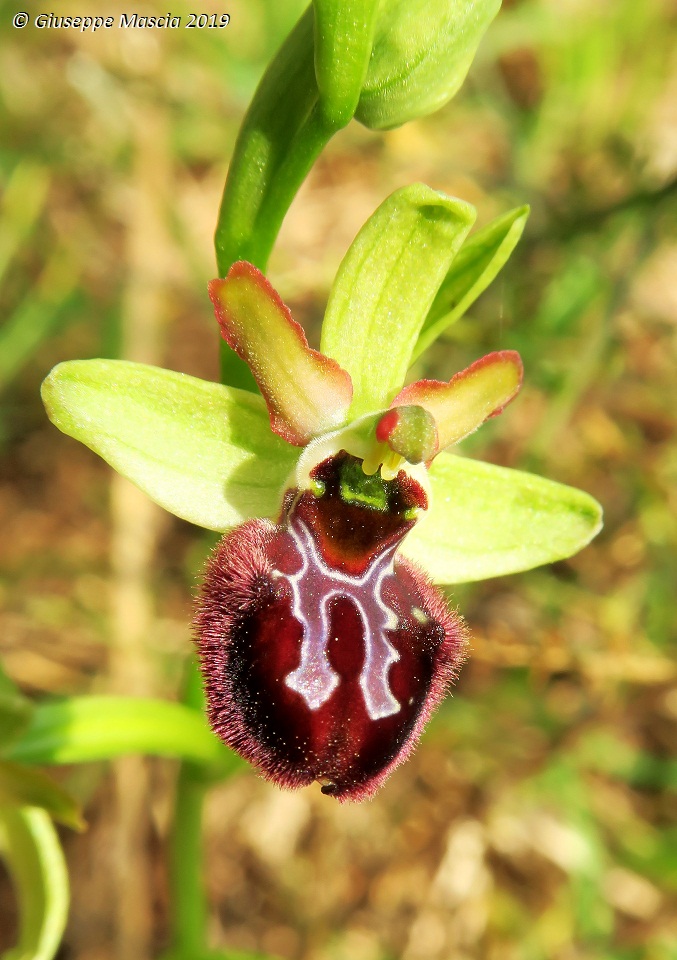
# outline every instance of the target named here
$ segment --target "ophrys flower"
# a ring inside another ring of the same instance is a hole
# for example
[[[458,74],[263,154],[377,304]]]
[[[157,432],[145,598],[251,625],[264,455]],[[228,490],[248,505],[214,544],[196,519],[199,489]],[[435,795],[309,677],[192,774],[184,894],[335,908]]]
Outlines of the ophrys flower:
[[[391,196],[365,225],[343,261],[331,293],[323,326],[321,353],[309,349],[301,329],[265,278],[250,264],[239,263],[210,287],[223,336],[250,366],[263,396],[136,364],[107,361],[78,361],[56,368],[45,383],[45,401],[55,424],[88,444],[174,513],[213,529],[229,530],[209,563],[195,620],[214,730],[277,783],[294,786],[320,779],[325,790],[343,799],[367,797],[409,752],[432,709],[443,695],[461,660],[464,628],[432,581],[445,584],[520,570],[574,553],[599,529],[600,509],[587,495],[540,478],[441,453],[502,409],[518,391],[523,370],[515,351],[491,353],[445,382],[423,380],[403,387],[412,358],[475,298],[504,262],[514,242],[519,212],[497,221],[462,245],[473,221],[473,208],[416,184]]]

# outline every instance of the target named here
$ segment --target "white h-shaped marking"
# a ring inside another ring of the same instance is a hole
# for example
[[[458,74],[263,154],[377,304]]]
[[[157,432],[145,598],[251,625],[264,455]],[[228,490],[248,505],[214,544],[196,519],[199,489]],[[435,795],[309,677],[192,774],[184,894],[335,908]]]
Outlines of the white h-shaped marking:
[[[341,680],[328,661],[329,626],[328,603],[334,597],[349,597],[355,603],[364,627],[365,659],[359,680],[368,714],[373,721],[399,712],[400,704],[389,688],[387,677],[390,665],[399,660],[399,654],[385,636],[385,630],[395,628],[398,622],[397,615],[382,601],[381,592],[384,579],[393,574],[393,557],[400,543],[395,543],[374,560],[360,577],[355,577],[329,568],[321,556],[311,533],[300,519],[294,517],[288,529],[303,560],[302,568],[294,575],[275,573],[288,579],[293,593],[293,613],[304,629],[300,665],[285,677],[284,683],[303,697],[309,709],[316,710],[328,700]],[[364,606],[361,592],[373,578],[371,592],[377,608]]]

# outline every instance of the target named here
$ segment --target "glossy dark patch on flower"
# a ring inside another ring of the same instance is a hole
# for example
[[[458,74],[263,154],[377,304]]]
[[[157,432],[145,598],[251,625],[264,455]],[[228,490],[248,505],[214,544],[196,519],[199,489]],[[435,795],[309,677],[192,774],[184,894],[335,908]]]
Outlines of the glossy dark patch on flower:
[[[349,482],[354,459],[343,453],[322,463],[312,474],[316,492],[304,491],[287,500],[279,526],[263,520],[249,521],[222,539],[210,560],[196,616],[197,637],[205,676],[211,724],[222,739],[282,786],[299,786],[320,780],[324,791],[343,799],[363,799],[373,793],[395,766],[408,756],[432,710],[440,702],[459,664],[463,642],[463,624],[447,607],[441,594],[415,566],[394,555],[399,543],[414,523],[412,509],[426,506],[424,491],[402,471],[396,480],[356,489]]]

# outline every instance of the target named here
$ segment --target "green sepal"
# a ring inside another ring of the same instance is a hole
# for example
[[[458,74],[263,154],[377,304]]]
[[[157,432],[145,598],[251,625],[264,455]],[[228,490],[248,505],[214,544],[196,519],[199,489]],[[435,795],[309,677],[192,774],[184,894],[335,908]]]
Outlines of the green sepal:
[[[9,805],[18,807],[29,806],[42,808],[54,819],[76,830],[84,830],[85,824],[77,801],[58,784],[43,772],[15,762],[0,760],[0,807]]]
[[[422,565],[437,583],[449,584],[473,581],[514,573],[569,557],[584,547],[602,527],[602,511],[600,505],[589,495],[577,489],[527,473],[442,453],[434,461],[428,474],[433,494],[431,508],[402,543],[402,553]]]
[[[358,120],[371,129],[392,128],[412,119],[432,113],[452,98],[462,85],[483,34],[500,8],[500,0],[381,0],[370,62],[356,114]]]
[[[387,407],[403,383],[421,327],[447,271],[475,219],[475,210],[471,205],[438,192],[422,184],[414,184],[398,190],[385,200],[361,229],[341,263],[331,291],[322,330],[321,351],[336,360],[351,376],[354,391],[350,414],[354,418]]]
[[[278,516],[282,488],[298,456],[298,451],[271,433],[266,405],[260,396],[163,369],[125,361],[93,360],[66,362],[55,367],[43,384],[42,395],[49,417],[59,429],[90,447],[164,508],[186,520],[209,529],[224,530],[252,516]]]
[[[21,738],[6,751],[6,758],[28,764],[66,764],[99,761],[132,754],[141,754],[175,758],[228,773],[239,765],[239,758],[224,746],[210,729],[202,713],[175,702],[152,699],[93,695],[67,698],[56,702],[41,704],[36,708],[32,722]]]
[[[3,955],[3,960],[52,960],[58,950],[66,924],[69,902],[69,886],[67,869],[57,833],[48,814],[39,808],[0,806],[0,854],[6,862],[15,889],[19,907],[19,936],[17,946]]]
[[[33,708],[31,701],[24,697],[7,676],[0,665],[0,751],[25,728],[30,719]]]
[[[313,0],[315,19],[315,70],[323,115],[335,126],[344,126],[353,116],[360,97],[370,58],[379,0]]]
[[[413,354],[413,359],[417,358],[452,324],[462,317],[469,308],[494,279],[508,260],[523,232],[530,210],[529,206],[522,206],[502,215],[469,237],[454,260],[435,298],[420,332]]]

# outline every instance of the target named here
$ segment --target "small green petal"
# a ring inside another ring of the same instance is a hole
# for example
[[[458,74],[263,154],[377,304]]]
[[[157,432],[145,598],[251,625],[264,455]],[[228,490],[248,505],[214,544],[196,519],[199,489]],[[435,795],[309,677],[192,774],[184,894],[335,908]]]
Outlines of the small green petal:
[[[469,237],[454,260],[425,320],[414,351],[414,359],[418,358],[448,327],[462,317],[479,296],[489,285],[504,266],[522,235],[529,213],[529,206],[522,206],[506,213]]]
[[[298,457],[298,451],[271,433],[264,401],[251,393],[143,364],[110,360],[70,361],[56,366],[42,385],[42,396],[50,419],[63,432],[84,443],[166,509],[180,517],[208,529],[225,530],[251,516],[277,516],[282,488]]]
[[[52,960],[60,945],[67,919],[69,900],[69,885],[66,864],[57,833],[47,813],[38,807],[0,807],[0,855],[6,861],[16,894],[20,915],[18,945],[7,955],[7,960]]]
[[[601,506],[585,492],[534,475],[442,453],[434,461],[429,472],[432,494],[431,508],[402,543],[402,553],[421,564],[437,583],[448,584],[474,581],[521,571],[569,557],[584,547],[602,527]]]
[[[415,184],[396,191],[381,205],[362,228],[342,261],[330,295],[322,330],[321,351],[336,360],[351,376],[354,392],[350,413],[353,418],[387,407],[404,380],[421,326],[452,261],[475,219],[475,209],[468,204],[441,194],[422,184]]]
[[[304,332],[274,289],[259,270],[250,263],[241,261],[235,263],[224,280],[218,279],[210,282],[209,289],[223,337],[251,369],[268,407],[272,430],[290,443],[304,446],[315,436],[341,426],[345,421],[352,397],[352,386],[349,375],[333,360],[309,348]]]
[[[521,360],[517,351],[500,351],[484,356],[464,370],[459,372],[447,383],[429,380],[418,381],[404,388],[393,402],[394,409],[410,409],[402,405],[416,404],[428,411],[437,429],[437,447],[427,459],[431,459],[439,450],[458,442],[473,432],[489,418],[498,415],[518,392],[522,383],[523,369]]]

